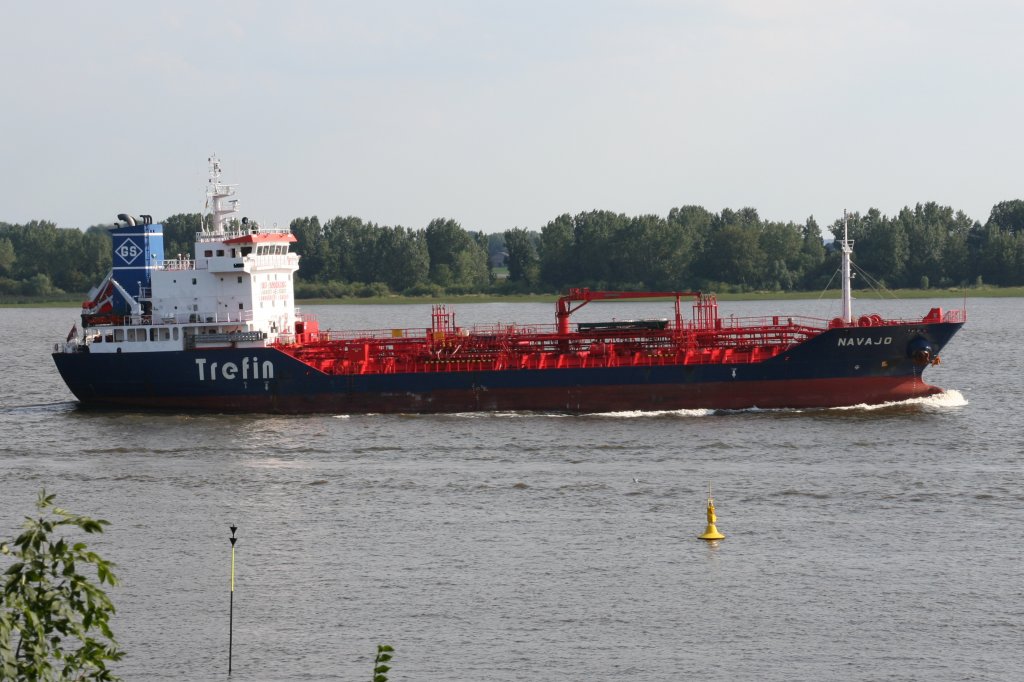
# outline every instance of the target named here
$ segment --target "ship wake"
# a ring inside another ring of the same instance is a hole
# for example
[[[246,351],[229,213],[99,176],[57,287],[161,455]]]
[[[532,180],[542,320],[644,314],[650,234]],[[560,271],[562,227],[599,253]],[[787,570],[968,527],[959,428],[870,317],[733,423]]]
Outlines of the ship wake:
[[[932,410],[940,410],[963,407],[970,403],[960,391],[953,389],[947,389],[942,392],[931,395],[899,401],[895,401],[876,404],[861,404],[842,407],[828,408],[832,411],[847,411],[852,410],[867,411],[884,410],[893,408],[910,407],[914,406]]]

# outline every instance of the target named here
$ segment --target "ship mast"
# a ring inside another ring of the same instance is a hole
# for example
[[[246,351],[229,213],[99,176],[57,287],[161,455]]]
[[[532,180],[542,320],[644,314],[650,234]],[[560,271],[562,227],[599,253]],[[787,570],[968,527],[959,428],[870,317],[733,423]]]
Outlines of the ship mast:
[[[844,208],[844,237],[841,243],[842,265],[842,317],[846,324],[852,324],[853,320],[852,309],[852,287],[851,258],[853,243],[848,237],[848,220],[846,211]]]
[[[226,203],[231,206],[227,207],[223,205],[224,200],[234,195],[236,186],[222,183],[220,178],[221,170],[219,159],[215,155],[208,158],[210,166],[210,176],[207,191],[207,207],[211,208],[211,231],[215,234],[224,233],[225,217],[238,212],[239,199],[229,199]],[[209,202],[212,198],[212,208]]]

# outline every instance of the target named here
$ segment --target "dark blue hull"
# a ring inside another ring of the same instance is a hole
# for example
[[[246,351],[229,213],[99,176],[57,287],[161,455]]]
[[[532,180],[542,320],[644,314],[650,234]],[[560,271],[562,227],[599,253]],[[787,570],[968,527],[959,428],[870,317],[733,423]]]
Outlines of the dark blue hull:
[[[940,392],[922,380],[925,364],[915,361],[914,351],[926,346],[934,357],[958,330],[962,323],[923,323],[831,329],[773,358],[760,362],[732,364],[684,364],[564,369],[503,370],[327,375],[276,349],[224,349],[146,353],[54,353],[53,358],[69,388],[84,406],[237,412],[297,413],[438,412],[529,410],[587,413],[624,410],[723,409],[836,406],[894,401]]]

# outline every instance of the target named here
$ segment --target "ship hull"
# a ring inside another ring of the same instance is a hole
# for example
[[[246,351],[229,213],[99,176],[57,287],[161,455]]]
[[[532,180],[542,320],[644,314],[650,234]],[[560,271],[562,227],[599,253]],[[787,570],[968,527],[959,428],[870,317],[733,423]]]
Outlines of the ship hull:
[[[898,401],[942,392],[922,379],[923,366],[912,359],[913,344],[925,342],[937,353],[960,327],[959,323],[923,323],[880,327],[831,329],[768,360],[754,363],[646,364],[637,366],[560,369],[449,371],[442,366],[428,372],[326,375],[276,348],[195,350],[154,353],[56,353],[52,356],[63,378],[84,407],[274,413],[429,413],[486,411],[537,411],[587,413],[633,410],[784,408],[830,407]]]

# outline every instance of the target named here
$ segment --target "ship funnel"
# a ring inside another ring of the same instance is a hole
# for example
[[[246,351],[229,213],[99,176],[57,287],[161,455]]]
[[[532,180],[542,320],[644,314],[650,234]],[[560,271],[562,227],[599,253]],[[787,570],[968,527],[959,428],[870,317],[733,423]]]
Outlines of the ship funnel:
[[[118,220],[125,223],[130,227],[134,227],[136,225],[153,225],[153,216],[143,213],[137,216],[129,215],[126,213],[118,213]]]
[[[122,214],[118,218],[128,224],[111,230],[113,263],[113,279],[134,297],[138,297],[143,291],[148,291],[151,285],[151,272],[164,260],[163,224],[152,224],[150,215],[140,218]]]
[[[124,222],[129,226],[144,225],[149,225],[153,223],[152,215],[147,214],[141,214],[137,217],[129,214],[122,213],[117,215],[118,220]]]

